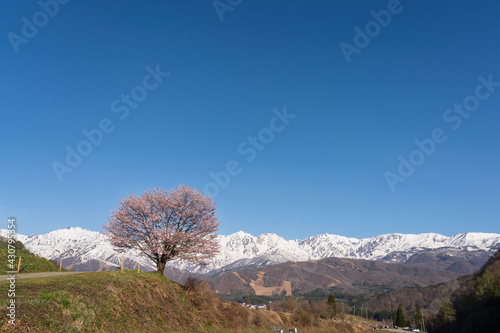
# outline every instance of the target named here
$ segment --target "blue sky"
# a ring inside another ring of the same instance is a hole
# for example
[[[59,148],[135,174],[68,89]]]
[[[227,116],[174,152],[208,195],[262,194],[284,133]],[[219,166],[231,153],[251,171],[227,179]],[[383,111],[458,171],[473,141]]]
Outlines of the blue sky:
[[[223,235],[242,230],[254,234],[273,232],[292,240],[325,232],[359,238],[392,232],[409,233],[435,232],[447,235],[470,231],[499,232],[500,159],[498,152],[500,111],[500,51],[500,3],[463,1],[218,1],[216,10],[212,1],[19,1],[7,0],[0,3],[1,56],[4,64],[1,74],[1,126],[0,218],[17,217],[19,234],[38,234],[74,225],[98,231],[122,197],[156,187],[170,189],[182,183],[215,194]],[[67,162],[68,148],[83,155]],[[94,133],[94,145],[82,132]],[[209,173],[220,174],[219,185],[213,180]],[[465,103],[468,110],[452,109]],[[420,149],[414,140],[425,143]]]

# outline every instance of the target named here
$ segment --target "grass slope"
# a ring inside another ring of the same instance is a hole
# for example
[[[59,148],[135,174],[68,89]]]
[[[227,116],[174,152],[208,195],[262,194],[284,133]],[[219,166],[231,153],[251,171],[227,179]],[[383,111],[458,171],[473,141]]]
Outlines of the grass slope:
[[[7,323],[6,308],[7,300],[0,299],[0,329],[8,331],[55,332],[268,332],[271,325],[283,326],[284,328],[298,327],[300,332],[333,332],[346,333],[367,332],[367,326],[360,324],[328,321],[315,317],[302,317],[296,314],[288,314],[264,310],[250,310],[242,307],[236,303],[226,303],[222,301],[206,288],[199,288],[189,291],[179,285],[156,273],[138,273],[133,271],[123,272],[103,272],[85,273],[77,275],[21,280],[16,281],[16,328]],[[7,282],[0,281],[0,290],[6,290]]]
[[[59,269],[55,264],[44,258],[39,257],[34,255],[23,252],[17,252],[15,260],[15,270],[17,270],[18,261],[20,256],[22,257],[21,262],[20,273],[44,272],[58,271]],[[7,266],[11,263],[8,262],[8,250],[5,248],[0,248],[0,275],[5,274],[12,269]]]

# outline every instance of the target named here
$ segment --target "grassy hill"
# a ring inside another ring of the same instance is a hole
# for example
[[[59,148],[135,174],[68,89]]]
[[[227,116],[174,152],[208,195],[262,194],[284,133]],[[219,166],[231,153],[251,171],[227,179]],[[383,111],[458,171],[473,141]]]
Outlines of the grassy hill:
[[[24,273],[57,271],[60,269],[55,264],[44,258],[39,257],[29,251],[30,250],[25,249],[23,243],[17,240],[15,246],[16,249],[15,270],[17,270],[19,256],[22,257],[21,262],[20,272]],[[0,274],[7,274],[7,270],[8,271],[12,270],[7,266],[9,265],[8,258],[8,251],[7,242],[4,237],[0,237]]]
[[[352,333],[369,331],[365,324],[337,322],[322,319],[316,316],[302,312],[292,313],[283,313],[265,310],[251,310],[234,303],[223,302],[204,284],[196,284],[183,286],[155,273],[108,271],[16,281],[16,309],[17,331],[52,332],[245,332],[268,332],[271,326],[280,326],[284,328],[297,327],[300,332],[327,332]],[[2,298],[0,302],[0,329],[15,332],[6,321],[6,300]],[[1,281],[0,289],[5,290],[8,282]]]

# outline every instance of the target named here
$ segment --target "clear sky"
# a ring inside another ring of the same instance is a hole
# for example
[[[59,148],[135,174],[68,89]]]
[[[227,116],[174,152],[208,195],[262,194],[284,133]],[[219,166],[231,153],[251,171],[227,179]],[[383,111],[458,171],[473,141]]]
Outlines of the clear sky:
[[[500,3],[492,1],[293,1],[243,0],[197,1],[134,1],[60,0],[22,1],[0,1],[1,113],[0,217],[5,228],[9,216],[18,218],[18,233],[38,234],[73,225],[99,231],[122,197],[156,187],[171,189],[182,183],[214,195],[221,223],[220,233],[227,234],[242,230],[256,235],[270,231],[291,240],[325,232],[358,238],[393,232],[408,233],[437,232],[448,236],[467,231],[500,232],[500,161],[498,145],[500,141]]]

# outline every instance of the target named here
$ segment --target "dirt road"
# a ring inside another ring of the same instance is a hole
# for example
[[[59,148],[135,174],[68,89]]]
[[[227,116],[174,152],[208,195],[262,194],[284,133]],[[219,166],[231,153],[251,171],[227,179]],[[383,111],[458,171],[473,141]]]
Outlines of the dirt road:
[[[38,272],[36,273],[23,273],[15,274],[16,278],[16,280],[19,279],[23,279],[38,278],[56,276],[69,275],[74,274],[85,273],[87,272]],[[0,281],[4,281],[12,275],[0,275]]]

